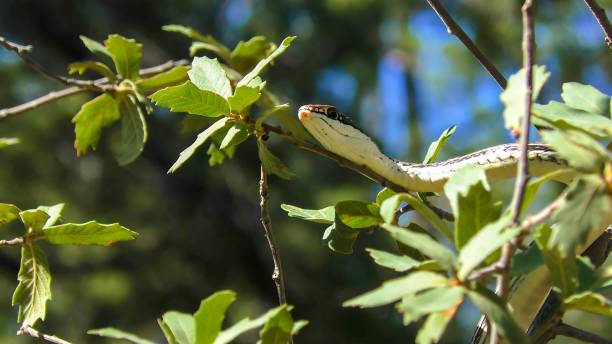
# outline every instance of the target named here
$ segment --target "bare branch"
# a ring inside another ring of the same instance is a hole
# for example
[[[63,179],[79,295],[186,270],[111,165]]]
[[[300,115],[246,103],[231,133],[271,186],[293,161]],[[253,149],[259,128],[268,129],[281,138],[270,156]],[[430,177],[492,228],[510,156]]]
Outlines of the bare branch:
[[[91,91],[91,89],[74,86],[58,91],[54,91],[35,99],[11,108],[0,109],[0,121],[1,121],[11,116],[35,109],[44,104],[66,97],[76,94]],[[189,65],[189,61],[183,59],[175,61],[171,60],[160,65],[140,70],[140,77],[147,77],[161,73],[171,69],[177,66]],[[108,78],[101,78],[93,81],[96,84],[102,85],[108,82]]]
[[[284,277],[280,256],[278,252],[272,228],[268,205],[268,185],[267,174],[262,164],[260,167],[260,186],[259,191],[260,195],[261,223],[263,227],[265,236],[267,240],[272,255],[274,266],[274,270],[272,275],[272,279],[276,286],[279,304],[286,304],[286,299]]]
[[[453,19],[441,3],[437,0],[426,0],[440,18],[446,27],[449,34],[456,36],[466,47],[494,79],[495,79],[502,89],[506,89],[507,81],[501,73],[480,50],[463,30]]]
[[[529,132],[533,87],[534,23],[535,0],[525,0],[521,9],[522,13],[523,35],[522,41],[523,59],[523,68],[525,71],[525,82],[524,109],[519,143],[520,153],[517,169],[517,175],[512,204],[513,217],[512,224],[518,224],[525,190],[529,178],[528,163],[528,154]],[[508,293],[509,271],[512,257],[517,245],[520,243],[520,235],[503,247],[501,256],[499,261],[501,272],[498,276],[496,290],[498,294],[505,300]],[[493,326],[491,340],[491,344],[497,344],[502,341],[496,326]]]
[[[21,245],[23,242],[23,238],[19,237],[9,240],[0,240],[0,246],[6,246],[17,245]]]
[[[38,338],[46,341],[51,343],[60,344],[71,344],[71,343],[67,341],[52,335],[48,335],[40,332],[28,326],[24,326],[17,331],[17,335],[28,335],[34,338]]]
[[[596,19],[600,26],[605,36],[605,41],[608,46],[612,49],[612,27],[604,9],[598,4],[596,0],[584,0],[584,1]]]
[[[612,344],[612,340],[609,340],[592,333],[583,330],[564,323],[560,323],[557,327],[555,331],[556,335],[560,335],[564,336],[578,339],[587,343],[604,344]]]

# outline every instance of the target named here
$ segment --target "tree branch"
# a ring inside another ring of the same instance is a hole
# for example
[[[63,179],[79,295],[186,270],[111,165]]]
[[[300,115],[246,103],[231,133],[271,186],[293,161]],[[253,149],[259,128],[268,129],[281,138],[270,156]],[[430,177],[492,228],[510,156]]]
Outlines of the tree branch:
[[[11,116],[35,109],[44,104],[66,97],[76,94],[91,91],[90,89],[77,86],[73,86],[59,91],[54,91],[40,97],[19,105],[10,108],[0,109],[0,121],[1,121]],[[177,66],[182,66],[190,64],[188,60],[182,59],[183,60],[172,61],[168,61],[160,65],[140,70],[140,77],[147,77],[161,73],[171,69]],[[101,78],[93,81],[94,83],[102,85],[108,82],[108,78]]]
[[[286,299],[284,277],[280,256],[278,252],[272,228],[268,205],[268,183],[267,174],[262,164],[260,167],[260,186],[259,191],[260,195],[261,223],[263,227],[265,236],[267,240],[272,255],[274,266],[274,270],[272,275],[272,279],[276,286],[279,304],[286,304]]]
[[[466,47],[494,79],[495,79],[502,89],[506,89],[507,81],[501,73],[480,50],[463,30],[453,19],[441,3],[437,0],[427,0],[427,1],[434,11],[435,11],[446,27],[449,34],[456,36]]]
[[[20,245],[23,243],[23,239],[22,237],[18,237],[10,240],[0,240],[0,247],[3,246]]]
[[[555,331],[556,335],[560,335],[564,336],[578,339],[588,343],[603,344],[612,344],[612,340],[609,340],[592,333],[583,330],[564,323],[560,323],[557,327]]]
[[[525,81],[524,110],[522,119],[519,145],[520,153],[517,169],[517,177],[514,192],[512,206],[513,217],[512,221],[513,225],[519,222],[520,213],[523,201],[525,188],[529,178],[528,163],[528,154],[529,130],[533,89],[533,72],[534,38],[534,22],[535,0],[525,0],[521,10],[522,14],[523,34],[522,42],[523,58],[523,68],[525,71]],[[503,247],[501,257],[499,261],[502,273],[498,274],[496,292],[505,300],[508,293],[509,271],[512,257],[517,245],[520,243],[520,235]],[[491,340],[491,344],[497,344],[501,342],[501,338],[497,330],[497,326],[493,326]]]
[[[38,338],[46,341],[51,343],[60,344],[71,344],[71,343],[67,341],[52,335],[48,335],[40,332],[28,326],[24,326],[17,331],[17,335],[23,335],[25,334],[30,336],[34,338]]]
[[[585,4],[587,5],[600,26],[605,36],[605,41],[608,46],[612,49],[612,27],[604,9],[598,4],[596,0],[584,0]]]

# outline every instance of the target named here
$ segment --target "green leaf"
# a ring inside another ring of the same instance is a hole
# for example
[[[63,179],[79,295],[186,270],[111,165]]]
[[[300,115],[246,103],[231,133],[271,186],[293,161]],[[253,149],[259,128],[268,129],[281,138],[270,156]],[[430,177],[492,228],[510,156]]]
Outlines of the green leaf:
[[[189,66],[177,66],[168,71],[158,74],[148,78],[137,81],[136,84],[141,91],[147,93],[171,86],[175,86],[186,81],[188,78],[187,72],[191,69]]]
[[[50,287],[51,281],[51,277],[48,264],[47,259],[42,250],[35,243],[27,243],[22,245],[20,269],[18,275],[19,283],[12,297],[12,306],[19,304],[18,322],[22,322],[22,326],[33,326],[38,319],[44,320],[46,313],[46,302],[51,299],[51,291]]]
[[[359,229],[352,228],[346,225],[336,216],[333,224],[326,229],[323,236],[323,240],[327,240],[328,247],[335,252],[343,254],[352,254],[354,244],[356,241],[361,230]]]
[[[374,203],[366,203],[358,201],[342,201],[335,205],[335,214],[341,222],[349,227],[357,229],[377,226],[382,220],[379,214],[379,207]]]
[[[415,268],[422,264],[422,262],[410,257],[406,255],[397,255],[384,251],[373,249],[368,248],[366,250],[374,260],[376,264],[392,269],[399,272],[404,272]]]
[[[506,128],[510,129],[514,133],[520,133],[520,120],[524,114],[525,84],[526,74],[525,69],[522,69],[516,73],[509,77],[506,89],[500,95],[501,100],[505,107],[503,114]],[[550,76],[550,73],[546,71],[546,67],[534,65],[532,70],[533,74],[533,85],[532,100],[535,101],[538,96],[540,91]]]
[[[400,227],[388,224],[383,224],[382,228],[389,232],[392,238],[407,246],[411,247],[415,249],[438,262],[441,266],[450,271],[454,271],[456,264],[456,257],[452,252],[429,236],[425,234],[416,233]]]
[[[284,344],[288,343],[292,335],[294,324],[294,322],[287,306],[283,307],[282,307],[272,316],[267,320],[260,332],[260,340],[257,344]]]
[[[568,161],[569,165],[583,172],[600,172],[605,161],[612,161],[612,153],[610,152],[596,140],[587,135],[580,132],[572,130],[565,132],[558,130],[548,130],[541,133],[543,141],[550,145],[556,150],[561,157]]]
[[[444,333],[449,321],[453,318],[454,313],[444,312],[437,312],[429,315],[423,324],[418,333],[416,339],[416,344],[431,344],[438,343]]]
[[[161,329],[168,343],[169,344],[178,344],[178,343],[174,335],[168,325],[160,318],[159,319],[158,317],[157,322]]]
[[[113,64],[112,56],[106,47],[98,42],[87,37],[81,34],[79,37],[88,50],[101,60],[106,66],[112,66]]]
[[[458,273],[459,279],[464,279],[477,267],[487,259],[487,258],[520,233],[521,227],[514,227],[508,228],[511,224],[512,217],[509,211],[502,215],[498,220],[487,225],[469,240],[466,245],[462,248],[459,254],[458,261],[460,267]]]
[[[225,46],[220,43],[210,35],[204,35],[192,28],[180,25],[166,25],[162,27],[162,30],[169,32],[173,32],[182,34],[188,37],[201,42],[194,42],[190,49],[190,53],[193,57],[198,50],[202,48],[200,45],[205,45],[207,50],[211,50],[228,62],[230,61],[230,51]],[[198,48],[194,48],[197,44]],[[204,44],[200,43],[203,42]]]
[[[187,73],[192,83],[201,90],[212,92],[219,95],[225,99],[228,99],[232,94],[230,82],[225,71],[216,58],[214,60],[207,57],[195,57],[192,63],[191,70]]]
[[[55,225],[57,221],[58,222],[61,217],[62,212],[65,205],[64,203],[60,203],[52,206],[40,206],[36,208],[43,211],[49,215],[49,217],[43,226],[43,228],[46,228]]]
[[[175,338],[179,344],[195,344],[196,336],[196,327],[194,317],[190,314],[180,312],[176,311],[170,311],[163,314],[162,319],[164,323],[168,326]]]
[[[114,145],[114,153],[119,165],[124,166],[134,161],[140,155],[143,150],[148,137],[145,115],[141,104],[132,96],[122,96],[119,98],[120,104],[120,111],[122,115],[121,120],[121,140]]]
[[[264,325],[267,321],[275,316],[280,312],[287,309],[291,306],[285,305],[280,306],[270,310],[259,317],[254,319],[246,318],[233,325],[220,333],[213,344],[225,344],[229,343],[237,337],[242,334],[246,332],[254,329]]]
[[[425,157],[423,163],[426,164],[430,163],[436,160],[443,146],[450,137],[455,133],[456,129],[456,125],[452,125],[452,126],[443,131],[439,138],[435,141],[431,143],[429,147]]]
[[[394,220],[394,215],[400,206],[402,202],[406,202],[422,216],[426,219],[441,233],[445,235],[448,239],[452,240],[453,236],[453,232],[451,230],[429,207],[416,197],[408,193],[399,193],[388,198],[380,205],[380,214],[386,223],[390,223]]]
[[[587,175],[575,179],[569,187],[567,192],[566,201],[552,216],[553,220],[556,224],[555,229],[549,243],[550,246],[558,246],[563,257],[573,256],[576,247],[586,242],[592,231],[599,230],[609,224],[601,223],[605,214],[612,212],[612,197],[607,193],[605,183],[598,176],[592,175]]]
[[[68,223],[45,228],[41,236],[34,237],[38,240],[46,240],[53,244],[63,245],[63,244],[86,245],[97,245],[108,246],[116,242],[132,240],[139,234],[131,230],[116,223],[112,224],[101,224],[95,221],[90,221],[82,224]]]
[[[282,161],[277,157],[269,151],[264,142],[260,139],[257,140],[258,152],[259,158],[264,169],[268,174],[274,174],[284,179],[289,179],[294,176],[294,175]]]
[[[563,298],[573,294],[578,286],[578,273],[575,256],[571,256],[563,257],[558,247],[550,245],[550,238],[552,234],[552,228],[544,223],[536,232],[534,239],[539,248],[545,264],[550,272],[552,283],[561,290]]]
[[[561,96],[565,103],[570,107],[588,112],[599,114],[606,117],[610,112],[610,97],[597,90],[595,87],[574,82],[567,82],[562,85],[562,91]]]
[[[15,145],[20,143],[20,140],[17,138],[10,138],[0,137],[0,149],[2,149],[9,146]]]
[[[134,334],[126,332],[122,330],[110,327],[104,328],[87,330],[87,334],[116,339],[120,339],[128,341],[137,344],[155,344],[155,342],[150,341],[146,339],[140,337]]]
[[[534,104],[532,109],[533,115],[533,124],[550,127],[551,125],[560,129],[565,130],[571,129],[578,130],[600,139],[612,139],[612,120],[603,116],[572,108],[562,103],[552,101],[545,105]]]
[[[335,206],[330,206],[320,209],[305,209],[295,206],[287,204],[281,204],[281,208],[286,211],[288,216],[312,222],[328,224],[332,224],[334,222],[335,214]]]
[[[175,163],[171,167],[167,173],[173,173],[187,161],[195,152],[199,147],[203,144],[216,132],[222,130],[230,125],[229,119],[226,117],[224,117],[214,123],[205,130],[199,134],[193,144],[181,152],[179,157]]]
[[[5,203],[0,203],[0,225],[8,224],[18,218],[21,211],[19,208],[14,205]]]
[[[75,123],[75,132],[76,134],[75,147],[79,155],[87,153],[89,148],[96,149],[101,133],[101,128],[109,126],[120,118],[119,106],[119,102],[110,95],[105,93],[82,105],[81,110],[72,118],[72,123]]]
[[[274,45],[267,42],[264,36],[256,36],[247,41],[240,41],[231,53],[231,61],[230,65],[237,71],[242,74],[244,74],[251,70],[259,61],[265,58],[268,52],[274,48]]]
[[[262,72],[263,68],[272,62],[286,50],[290,45],[298,36],[289,36],[283,40],[280,46],[264,59],[259,61],[257,65],[246,75],[245,75],[243,79],[238,82],[237,87],[247,85],[256,77]]]
[[[522,203],[520,213],[523,214],[530,207],[538,192],[542,184],[547,181],[552,180],[565,174],[569,172],[568,169],[559,169],[561,170],[556,170],[534,179],[530,180],[525,189]]]
[[[381,206],[384,201],[392,196],[396,194],[396,192],[386,187],[377,193],[376,200],[376,204],[380,206]]]
[[[21,220],[29,233],[35,233],[39,232],[43,229],[45,224],[51,216],[41,209],[31,209],[29,210],[21,211],[19,214]]]
[[[257,101],[261,97],[260,88],[245,86],[241,86],[236,89],[234,95],[230,96],[228,99],[230,106],[231,111],[236,114],[240,113],[249,106]]]
[[[490,190],[484,170],[472,165],[466,165],[455,173],[444,186],[444,191],[448,198],[455,217],[455,231],[454,235],[456,248],[460,251],[472,237],[488,224],[498,219],[501,213],[503,204],[499,202],[493,202]]]
[[[479,310],[487,316],[489,320],[497,326],[499,333],[502,337],[507,339],[509,343],[516,344],[528,344],[529,340],[523,331],[513,319],[507,307],[506,303],[491,291],[483,287],[479,287],[475,290],[466,290],[466,293]]]
[[[283,111],[289,109],[289,105],[285,103],[285,104],[276,105],[271,108],[267,110],[260,116],[256,119],[255,124],[256,129],[261,129],[266,119],[273,115],[286,113]]]
[[[533,271],[544,263],[541,251],[535,243],[532,243],[526,251],[522,251],[514,255],[511,262],[510,273],[512,275],[524,275],[529,273]]]
[[[589,291],[586,291],[579,294],[575,294],[570,296],[564,300],[564,310],[576,309],[606,316],[612,316],[612,302],[603,295]]]
[[[194,314],[196,338],[195,339],[195,344],[212,344],[218,336],[221,331],[222,325],[227,309],[236,300],[236,293],[230,290],[223,290],[215,293],[202,301],[199,308]]]
[[[69,74],[73,74],[77,73],[82,76],[86,71],[91,70],[107,78],[111,82],[116,82],[116,75],[112,72],[108,66],[100,62],[94,61],[86,61],[82,62],[78,62],[72,63],[68,66]]]
[[[245,123],[241,121],[236,121],[228,130],[225,136],[221,142],[219,147],[220,151],[229,147],[237,145],[245,141],[250,135],[249,129]]]
[[[461,287],[443,286],[431,289],[418,294],[413,294],[403,298],[401,302],[397,306],[398,311],[404,315],[403,320],[405,326],[418,320],[424,316],[432,313],[446,311],[450,310],[451,313],[455,313],[456,309],[460,306],[463,300],[463,291]]]
[[[225,99],[216,93],[201,90],[188,81],[183,84],[178,86],[173,86],[161,89],[149,97],[159,106],[167,107],[174,112],[186,112],[191,114],[212,117],[217,117],[230,112],[229,105]]]
[[[118,74],[124,79],[137,80],[139,77],[142,55],[142,44],[136,43],[135,40],[126,38],[116,34],[113,34],[108,36],[104,43],[106,48],[110,54],[115,65]]]
[[[408,275],[386,281],[378,288],[347,301],[343,303],[343,307],[364,307],[362,308],[376,307],[394,302],[402,298],[428,289],[449,285],[450,281],[442,275],[437,273],[426,271],[417,271]]]

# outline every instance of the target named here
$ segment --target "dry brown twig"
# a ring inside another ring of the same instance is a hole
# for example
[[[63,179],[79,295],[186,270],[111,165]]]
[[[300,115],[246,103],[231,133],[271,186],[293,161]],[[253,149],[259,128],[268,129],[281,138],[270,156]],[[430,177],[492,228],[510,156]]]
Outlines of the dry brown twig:
[[[605,9],[598,4],[596,0],[584,0],[587,6],[590,10],[597,21],[603,32],[605,37],[605,41],[608,46],[612,49],[612,27],[606,13]]]
[[[24,326],[17,331],[17,335],[28,335],[34,338],[42,339],[43,340],[51,343],[58,344],[71,344],[71,343],[67,341],[52,335],[48,335],[40,332],[31,327],[27,326]]]

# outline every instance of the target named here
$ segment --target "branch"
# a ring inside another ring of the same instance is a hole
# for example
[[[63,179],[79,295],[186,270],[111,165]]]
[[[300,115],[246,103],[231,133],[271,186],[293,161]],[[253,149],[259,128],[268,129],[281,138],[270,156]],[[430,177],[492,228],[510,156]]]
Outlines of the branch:
[[[612,340],[609,340],[592,333],[583,330],[564,323],[560,323],[556,329],[555,334],[578,339],[588,343],[603,344],[612,344]]]
[[[91,89],[74,86],[58,91],[54,91],[35,99],[11,108],[0,109],[0,121],[1,121],[11,116],[35,109],[44,104],[66,97],[76,94],[89,91]],[[172,61],[168,61],[160,65],[140,70],[140,77],[146,77],[158,74],[164,72],[177,66],[181,66],[188,65],[190,61],[182,59],[183,60]],[[101,78],[93,81],[96,84],[104,84],[108,82],[108,78]]]
[[[606,14],[606,11],[601,7],[599,5],[596,0],[584,0],[585,3],[589,8],[595,18],[599,24],[605,36],[605,41],[608,46],[612,49],[612,27]]]
[[[11,42],[0,36],[0,45],[14,52],[20,58],[31,68],[39,73],[59,82],[67,86],[77,86],[77,87],[101,92],[114,90],[116,85],[101,85],[92,80],[81,80],[72,78],[68,78],[54,74],[41,65],[37,63],[28,57],[28,55],[33,49],[32,45],[24,46]]]
[[[17,245],[21,245],[23,242],[23,238],[19,237],[9,240],[0,240],[0,247],[3,246]]]
[[[525,80],[524,111],[522,119],[522,125],[519,144],[520,150],[520,154],[517,169],[517,176],[512,205],[513,217],[512,224],[518,223],[526,185],[529,178],[528,163],[528,154],[529,132],[533,87],[533,71],[534,39],[534,4],[535,0],[525,0],[521,10],[522,14],[523,34],[522,42],[523,58],[523,68],[525,71]],[[496,291],[505,300],[508,293],[509,271],[512,257],[517,245],[520,243],[520,235],[503,247],[501,257],[499,261],[501,268],[501,273],[498,275]],[[497,344],[501,342],[501,338],[497,330],[497,326],[493,326],[491,340],[491,344]]]
[[[438,0],[426,0],[440,18],[446,27],[448,33],[456,36],[467,48],[494,79],[495,79],[502,89],[506,89],[507,81],[501,73],[480,50],[463,30],[453,19],[443,6]]]
[[[282,268],[280,256],[277,249],[275,239],[273,233],[271,221],[269,213],[268,202],[268,183],[267,174],[262,164],[259,169],[261,174],[260,181],[260,186],[259,190],[260,196],[261,218],[261,223],[263,227],[265,236],[267,240],[272,255],[274,266],[274,270],[272,275],[272,279],[276,286],[279,303],[281,305],[286,303],[285,287],[284,282],[284,276]]]
[[[52,335],[48,335],[40,332],[28,326],[24,326],[17,331],[17,335],[22,335],[26,334],[34,338],[38,338],[46,341],[49,342],[57,344],[71,344],[71,343],[67,341]]]

